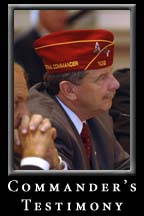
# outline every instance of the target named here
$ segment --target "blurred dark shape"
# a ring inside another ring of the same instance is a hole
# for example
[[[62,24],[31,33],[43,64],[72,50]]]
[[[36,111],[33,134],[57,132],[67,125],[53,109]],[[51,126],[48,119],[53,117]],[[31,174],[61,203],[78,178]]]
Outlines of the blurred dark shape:
[[[116,79],[120,82],[120,87],[117,91],[115,97],[113,98],[113,102],[112,106],[110,110],[110,115],[112,116],[114,125],[114,132],[117,139],[125,150],[126,151],[129,153],[130,153],[130,69],[128,68],[122,68],[124,69],[119,69],[114,72],[114,75]]]
[[[80,11],[72,15],[68,18],[68,25],[71,25],[80,18],[81,18],[86,15],[90,12],[92,12],[92,10],[80,10]]]

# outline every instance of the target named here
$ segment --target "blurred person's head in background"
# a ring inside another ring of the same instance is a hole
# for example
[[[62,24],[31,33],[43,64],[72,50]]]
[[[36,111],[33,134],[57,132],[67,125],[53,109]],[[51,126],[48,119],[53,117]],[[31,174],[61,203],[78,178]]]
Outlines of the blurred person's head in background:
[[[68,10],[41,10],[37,11],[37,23],[38,31],[45,33],[50,32],[61,31],[65,29],[66,29],[67,25],[68,17],[69,19],[69,14]]]
[[[43,81],[43,76],[45,72],[45,69],[43,65],[41,60],[34,50],[33,46],[32,45],[35,40],[46,34],[48,34],[52,32],[58,32],[66,29],[68,21],[69,15],[69,11],[67,10],[32,10],[30,14],[31,16],[31,20],[32,28],[28,31],[18,37],[14,44],[14,57],[15,61],[22,65],[25,70],[28,74],[29,86],[30,87],[39,82]]]

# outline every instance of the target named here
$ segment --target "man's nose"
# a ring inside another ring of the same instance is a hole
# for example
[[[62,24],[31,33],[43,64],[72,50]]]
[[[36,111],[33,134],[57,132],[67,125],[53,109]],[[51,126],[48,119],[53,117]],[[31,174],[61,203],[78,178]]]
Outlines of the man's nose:
[[[113,88],[117,90],[120,86],[120,84],[118,80],[112,75],[112,80],[111,85],[112,83]]]

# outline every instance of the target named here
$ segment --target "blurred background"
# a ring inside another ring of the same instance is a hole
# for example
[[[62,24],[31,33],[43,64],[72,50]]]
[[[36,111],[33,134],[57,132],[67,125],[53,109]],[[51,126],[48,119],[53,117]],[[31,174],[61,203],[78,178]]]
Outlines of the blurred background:
[[[88,10],[84,9],[86,10],[68,10],[69,14],[69,18],[68,22],[67,29],[88,29],[105,28],[114,32],[115,36],[115,47],[114,70],[115,70],[119,68],[130,67],[130,11],[129,9],[119,10],[114,10],[110,9],[104,10],[99,9],[97,10]],[[13,13],[14,17],[14,40],[15,40],[22,34],[26,32],[30,29],[37,24],[38,18],[38,10],[33,10],[25,9],[27,10],[18,9],[14,9]]]

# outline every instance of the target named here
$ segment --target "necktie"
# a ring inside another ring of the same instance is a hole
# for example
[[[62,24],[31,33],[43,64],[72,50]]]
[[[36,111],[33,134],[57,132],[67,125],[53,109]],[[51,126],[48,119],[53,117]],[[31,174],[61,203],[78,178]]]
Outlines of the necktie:
[[[88,125],[85,123],[83,123],[83,128],[81,133],[81,137],[85,146],[86,151],[88,159],[90,158],[91,146],[91,141],[89,132]]]

